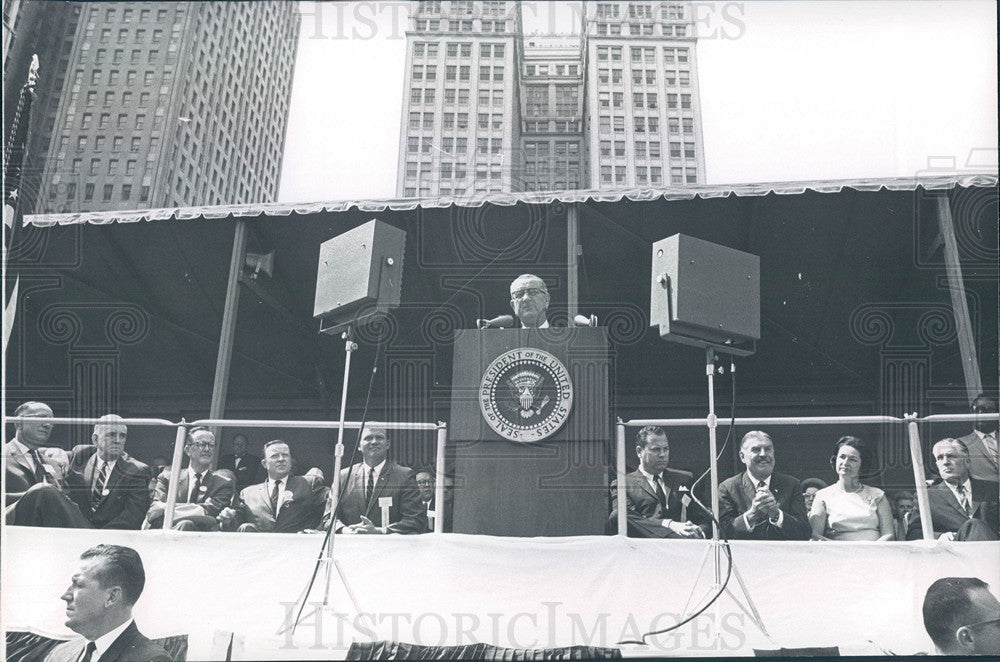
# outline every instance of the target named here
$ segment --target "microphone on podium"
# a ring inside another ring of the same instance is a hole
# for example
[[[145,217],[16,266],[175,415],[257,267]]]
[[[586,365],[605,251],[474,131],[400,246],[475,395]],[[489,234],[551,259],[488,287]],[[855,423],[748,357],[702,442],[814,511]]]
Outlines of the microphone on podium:
[[[500,328],[509,328],[514,326],[514,319],[512,315],[503,315],[490,319],[477,319],[477,326],[479,329]]]
[[[579,327],[596,327],[598,321],[596,315],[585,316],[583,315],[576,315],[573,319],[573,325]]]

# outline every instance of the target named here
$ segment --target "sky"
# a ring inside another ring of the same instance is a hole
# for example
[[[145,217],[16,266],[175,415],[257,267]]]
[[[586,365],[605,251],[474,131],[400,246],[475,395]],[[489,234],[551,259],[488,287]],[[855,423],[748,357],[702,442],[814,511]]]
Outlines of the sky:
[[[699,34],[697,49],[707,184],[905,176],[931,171],[951,171],[976,166],[997,167],[997,4],[992,1],[859,1],[694,2]],[[403,96],[407,2],[304,3],[279,200],[287,202],[394,197]],[[574,32],[580,2],[523,2],[524,33]]]

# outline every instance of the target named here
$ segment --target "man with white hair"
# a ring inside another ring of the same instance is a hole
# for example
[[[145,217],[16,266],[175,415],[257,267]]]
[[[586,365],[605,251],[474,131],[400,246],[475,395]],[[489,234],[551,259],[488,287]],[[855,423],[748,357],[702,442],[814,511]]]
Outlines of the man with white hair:
[[[94,528],[139,530],[149,506],[149,483],[151,478],[149,466],[128,456],[124,449],[127,436],[127,428],[120,416],[109,414],[100,418],[93,431],[92,444],[76,446],[71,453],[71,472],[67,477],[70,496]]]

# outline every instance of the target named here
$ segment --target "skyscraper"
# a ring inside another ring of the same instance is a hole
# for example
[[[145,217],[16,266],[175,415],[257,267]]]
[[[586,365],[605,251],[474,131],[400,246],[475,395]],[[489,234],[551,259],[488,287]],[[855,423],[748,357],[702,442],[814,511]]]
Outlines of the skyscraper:
[[[299,29],[299,12],[294,2],[124,2],[80,4],[74,32],[66,39],[64,78],[57,87],[61,91],[41,129],[43,141],[35,162],[41,174],[35,212],[62,212],[273,201],[277,195]]]
[[[396,194],[420,197],[488,192],[704,184],[704,160],[696,59],[696,33],[689,2],[584,2],[579,35],[523,35],[520,2],[420,2],[411,15],[407,38],[406,75]],[[477,61],[463,67],[463,53],[485,52],[502,34],[504,84],[498,87],[489,76],[492,70]],[[458,72],[457,86],[450,76]]]

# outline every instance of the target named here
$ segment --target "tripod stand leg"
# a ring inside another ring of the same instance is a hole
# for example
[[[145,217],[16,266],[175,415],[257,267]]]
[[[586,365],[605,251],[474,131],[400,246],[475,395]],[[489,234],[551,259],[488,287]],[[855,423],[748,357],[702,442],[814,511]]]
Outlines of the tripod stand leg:
[[[737,605],[750,617],[758,628],[769,640],[773,642],[751,597],[744,581],[734,562],[732,573],[736,578],[742,593],[746,601],[745,607],[727,586],[726,591]]]

